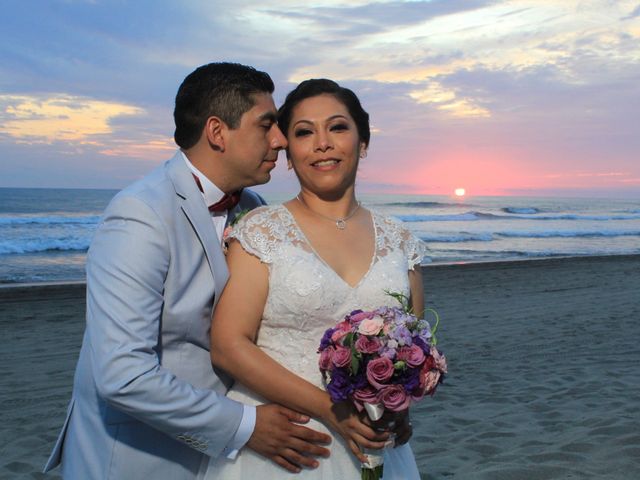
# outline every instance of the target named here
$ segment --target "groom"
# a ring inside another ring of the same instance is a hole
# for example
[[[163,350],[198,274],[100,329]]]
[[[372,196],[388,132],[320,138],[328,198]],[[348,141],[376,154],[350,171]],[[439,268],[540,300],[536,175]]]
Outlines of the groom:
[[[177,94],[174,113],[176,128],[174,138],[180,149],[172,159],[118,194],[106,209],[87,256],[87,323],[66,421],[45,471],[61,463],[65,479],[193,479],[203,472],[210,456],[233,456],[245,445],[292,471],[318,464],[314,457],[329,455],[319,444],[328,442],[328,437],[295,423],[305,423],[306,417],[277,405],[250,407],[226,398],[228,379],[213,372],[209,352],[209,329],[213,310],[229,276],[220,240],[227,218],[264,203],[259,195],[242,188],[268,182],[280,149],[287,143],[276,123],[272,79],[265,73],[239,64],[219,63],[202,66],[186,77]]]

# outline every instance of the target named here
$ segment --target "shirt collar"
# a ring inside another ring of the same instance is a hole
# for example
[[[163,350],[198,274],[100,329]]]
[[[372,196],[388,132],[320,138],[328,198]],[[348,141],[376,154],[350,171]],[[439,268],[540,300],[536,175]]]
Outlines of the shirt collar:
[[[198,177],[202,186],[203,192],[202,192],[206,205],[211,205],[216,203],[221,200],[224,195],[224,193],[200,171],[191,163],[185,154],[181,151],[182,156],[187,165],[194,175]]]

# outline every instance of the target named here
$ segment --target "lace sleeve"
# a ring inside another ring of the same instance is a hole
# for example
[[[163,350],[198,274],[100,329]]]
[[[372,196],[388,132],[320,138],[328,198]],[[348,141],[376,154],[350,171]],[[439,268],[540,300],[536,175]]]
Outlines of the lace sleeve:
[[[378,217],[381,228],[378,237],[378,247],[380,252],[385,252],[386,248],[390,248],[393,250],[398,250],[402,252],[407,261],[408,270],[414,270],[416,265],[419,265],[423,260],[430,261],[427,255],[428,249],[425,243],[418,238],[397,219],[386,216],[379,215]]]
[[[427,253],[428,249],[424,241],[418,238],[410,231],[404,227],[401,227],[401,247],[405,253],[407,260],[409,270],[414,270],[416,265],[419,265],[424,259],[428,259]]]
[[[277,211],[275,207],[259,207],[246,214],[232,228],[227,239],[234,239],[238,240],[245,251],[255,256],[262,262],[267,264],[272,263],[276,250],[281,243],[282,238],[282,229],[278,228],[277,215]]]

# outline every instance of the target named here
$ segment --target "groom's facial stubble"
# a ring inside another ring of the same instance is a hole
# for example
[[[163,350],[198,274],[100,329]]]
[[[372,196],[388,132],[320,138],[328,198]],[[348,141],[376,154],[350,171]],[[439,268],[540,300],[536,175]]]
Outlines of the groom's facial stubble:
[[[253,107],[242,115],[240,125],[235,129],[226,128],[224,133],[225,167],[228,177],[228,182],[233,184],[234,189],[267,183],[271,177],[270,173],[275,167],[279,151],[287,147],[287,141],[277,125],[277,112],[272,96],[266,93],[255,94],[255,102]]]

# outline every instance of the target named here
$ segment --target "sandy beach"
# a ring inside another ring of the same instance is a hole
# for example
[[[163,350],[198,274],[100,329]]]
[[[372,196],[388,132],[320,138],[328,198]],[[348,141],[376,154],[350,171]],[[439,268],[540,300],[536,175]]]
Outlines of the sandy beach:
[[[424,400],[412,412],[415,431],[412,443],[424,479],[632,479],[640,477],[640,256],[616,256],[424,267],[425,292],[428,305],[436,308],[443,320],[437,337],[449,360],[450,374],[435,396]],[[84,326],[84,285],[78,284],[0,288],[0,328],[2,332],[0,392],[0,478],[59,478],[59,474],[45,476],[39,473],[53,445],[65,413]]]

